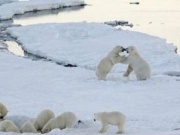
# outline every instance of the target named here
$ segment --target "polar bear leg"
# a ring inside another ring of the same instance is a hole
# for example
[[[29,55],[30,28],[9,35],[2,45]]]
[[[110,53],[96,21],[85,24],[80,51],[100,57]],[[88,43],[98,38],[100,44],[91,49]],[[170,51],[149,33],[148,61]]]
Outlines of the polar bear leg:
[[[119,63],[124,60],[126,59],[125,55],[121,56],[119,56],[111,59],[113,63],[114,64]]]
[[[107,75],[108,74],[104,71],[100,71],[98,68],[96,71],[96,75],[98,78],[98,80],[105,80],[105,79]]]
[[[124,77],[129,76],[129,75],[133,70],[133,69],[129,64],[128,67],[126,71],[123,75]]]
[[[108,124],[102,124],[102,127],[100,131],[98,132],[102,133],[106,132],[108,128]]]
[[[102,74],[98,76],[98,80],[105,80],[105,79],[107,75],[106,73],[102,73]]]
[[[150,75],[149,75],[147,70],[141,70],[141,71],[136,73],[136,77],[138,81],[142,81],[147,79],[150,78]]]
[[[144,81],[148,79],[140,76],[138,76],[136,75],[137,80],[140,81]]]
[[[118,130],[117,134],[125,133],[124,132],[124,124],[119,124],[118,126]]]

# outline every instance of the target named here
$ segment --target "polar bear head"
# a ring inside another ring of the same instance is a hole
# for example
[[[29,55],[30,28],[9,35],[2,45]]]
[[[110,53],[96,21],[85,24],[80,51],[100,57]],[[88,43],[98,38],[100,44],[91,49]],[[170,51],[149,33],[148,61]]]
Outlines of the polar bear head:
[[[1,116],[2,114],[0,112],[0,119],[3,119],[3,116]]]
[[[8,111],[6,107],[1,103],[0,104],[0,119],[2,119],[7,115]]]
[[[56,128],[55,124],[56,126],[55,122],[55,118],[50,119],[47,123],[46,123],[41,131],[43,133],[47,133],[51,131],[52,129]]]
[[[118,54],[124,51],[126,51],[126,49],[121,46],[117,46],[115,47],[114,47],[112,51],[114,54]]]
[[[126,52],[132,55],[134,55],[138,54],[137,50],[135,46],[130,46],[124,50],[128,51]]]
[[[102,116],[98,113],[94,113],[94,121],[102,119],[101,118],[100,116]]]

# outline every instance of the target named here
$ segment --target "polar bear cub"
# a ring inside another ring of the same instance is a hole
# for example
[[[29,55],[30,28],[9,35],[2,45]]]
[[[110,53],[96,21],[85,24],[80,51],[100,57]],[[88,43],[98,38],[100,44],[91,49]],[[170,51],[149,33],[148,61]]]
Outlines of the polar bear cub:
[[[134,46],[128,46],[130,47],[126,48],[127,53],[128,53],[130,54],[126,57],[127,58],[119,63],[129,64],[128,65],[128,67],[126,72],[125,72],[123,76],[129,76],[130,73],[134,70],[134,71],[136,75],[137,80],[145,80],[151,77],[151,70],[149,65],[139,54],[137,50]]]
[[[115,111],[113,112],[105,112],[95,113],[94,116],[94,121],[98,120],[102,123],[102,127],[100,131],[98,132],[102,133],[106,132],[108,128],[108,124],[118,126],[118,132],[117,132],[118,134],[123,133],[124,133],[124,128],[126,120],[126,116],[120,112]]]
[[[107,75],[111,70],[112,68],[115,64],[120,62],[125,59],[125,56],[120,56],[119,53],[123,52],[125,49],[124,48],[120,46],[116,46],[111,52],[109,52],[107,56],[101,60],[99,64],[96,69],[96,75],[98,78],[98,80],[105,80],[105,79]]]
[[[15,132],[20,133],[20,132],[19,128],[11,121],[9,120],[5,120],[1,122],[0,125],[0,131],[7,132]]]
[[[6,107],[6,106],[1,103],[0,104],[0,119],[2,119],[7,115],[8,111]]]
[[[49,109],[46,109],[41,112],[40,113],[37,117],[33,122],[33,124],[35,128],[37,131],[42,130],[42,129],[44,126],[50,119],[55,118],[55,116],[53,112]]]
[[[38,133],[34,126],[31,122],[27,121],[29,122],[25,122],[20,129],[21,133]]]
[[[72,126],[76,123],[77,119],[76,115],[74,113],[70,112],[65,112],[63,113],[57,117],[56,118],[52,118],[44,127],[43,126],[42,133],[46,133],[51,131],[52,130],[56,128],[58,128],[62,130],[62,129],[74,127]]]

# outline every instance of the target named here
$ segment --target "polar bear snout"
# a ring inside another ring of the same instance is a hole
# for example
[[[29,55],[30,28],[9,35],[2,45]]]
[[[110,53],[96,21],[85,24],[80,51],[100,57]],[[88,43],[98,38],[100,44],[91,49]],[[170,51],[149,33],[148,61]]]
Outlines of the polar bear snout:
[[[93,120],[96,121],[96,119]]]
[[[127,51],[126,48],[121,47],[122,52]]]
[[[128,48],[124,48],[123,51],[124,52],[125,50],[128,54],[129,52]]]
[[[127,53],[132,53],[137,52],[136,48],[134,47],[136,46],[128,46],[130,47],[126,48]]]

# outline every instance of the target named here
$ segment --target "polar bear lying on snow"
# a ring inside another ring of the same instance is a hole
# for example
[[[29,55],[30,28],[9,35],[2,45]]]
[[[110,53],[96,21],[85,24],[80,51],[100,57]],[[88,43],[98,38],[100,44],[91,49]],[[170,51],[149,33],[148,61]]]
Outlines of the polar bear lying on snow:
[[[45,109],[47,110],[43,110],[37,117],[34,121],[33,124],[36,130],[39,131],[40,130],[41,131],[44,126],[50,119],[55,118],[55,116],[53,112],[49,109]]]
[[[43,128],[42,131],[42,133],[46,133],[49,132],[54,129],[57,128],[61,129],[61,130],[66,128],[70,128],[76,123],[77,119],[75,114],[71,112],[65,112],[63,113],[59,116],[55,118],[53,118],[50,120],[48,122]]]
[[[116,46],[111,52],[109,52],[107,56],[103,59],[102,59],[96,69],[96,75],[98,78],[98,80],[105,80],[105,79],[107,75],[111,70],[112,68],[115,64],[120,62],[125,59],[125,56],[121,56],[118,54],[122,52],[126,50],[124,48],[120,46]]]
[[[128,46],[130,47],[126,48],[126,51],[130,54],[126,57],[127,58],[123,60],[119,63],[128,64],[128,66],[127,70],[124,74],[123,76],[129,76],[130,73],[134,70],[134,71],[136,75],[137,80],[145,80],[151,77],[151,70],[149,65],[139,54],[137,50],[134,46]]]
[[[105,112],[95,113],[94,116],[94,121],[98,120],[102,123],[102,127],[100,131],[98,132],[102,133],[106,132],[108,128],[108,124],[118,126],[118,133],[117,131],[118,135],[120,133],[124,133],[124,128],[126,120],[126,119],[125,115],[120,112],[115,111],[113,112]]]
[[[0,119],[2,119],[7,115],[8,111],[6,107],[4,107],[6,106],[1,103],[0,104]]]
[[[27,121],[29,122],[24,123],[20,129],[21,133],[38,133],[34,126],[31,122]]]
[[[0,131],[7,132],[15,132],[20,133],[20,132],[19,128],[11,121],[9,120],[5,120],[1,122],[0,125]]]

